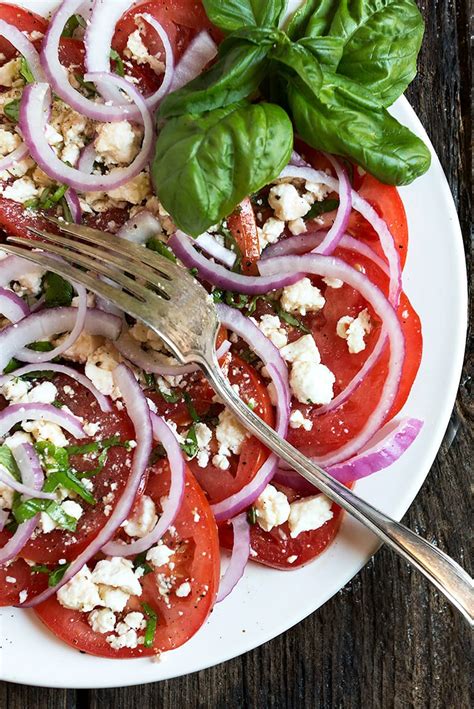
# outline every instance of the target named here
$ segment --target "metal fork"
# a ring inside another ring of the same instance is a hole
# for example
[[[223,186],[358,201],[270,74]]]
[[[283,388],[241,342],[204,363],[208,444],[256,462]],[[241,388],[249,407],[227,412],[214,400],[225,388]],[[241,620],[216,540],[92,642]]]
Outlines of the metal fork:
[[[113,239],[94,229],[70,224],[50,218],[59,230],[73,239],[32,228],[30,230],[42,239],[43,243],[19,237],[10,237],[9,241],[20,245],[2,244],[2,249],[31,261],[72,281],[76,281],[144,323],[158,334],[175,357],[182,363],[197,363],[214,389],[247,429],[302,476],[367,527],[385,543],[424,574],[473,625],[473,581],[459,565],[439,549],[361,499],[280,437],[242,402],[221,372],[215,353],[215,341],[219,323],[212,298],[187,270],[154,252],[126,241]]]

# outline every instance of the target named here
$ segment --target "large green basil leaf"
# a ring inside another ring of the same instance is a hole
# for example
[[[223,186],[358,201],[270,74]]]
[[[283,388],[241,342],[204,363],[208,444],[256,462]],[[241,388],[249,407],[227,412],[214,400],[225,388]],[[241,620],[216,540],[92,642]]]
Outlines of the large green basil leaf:
[[[430,153],[422,141],[398,122],[365,91],[357,84],[339,75],[323,71],[324,83],[318,97],[312,93],[299,77],[288,80],[287,91],[296,132],[308,143],[318,149],[350,158],[384,183],[398,185],[408,184],[427,170],[430,164]]]
[[[341,37],[329,36],[319,36],[314,38],[310,37],[300,39],[298,44],[306,48],[315,56],[319,63],[325,66],[332,71],[336,71],[343,54],[344,46],[344,41]]]
[[[257,89],[265,74],[267,67],[266,59],[271,45],[259,46],[241,42],[232,46],[226,51],[222,51],[220,58],[211,68],[204,72],[184,87],[168,95],[163,101],[160,107],[159,116],[165,118],[190,113],[200,113],[229,105],[249,96]]]
[[[335,0],[306,0],[302,6],[293,14],[286,28],[286,32],[291,39],[295,41],[303,37],[312,36],[314,35],[308,31],[309,22],[314,21],[315,25],[314,36],[325,34],[330,26],[330,21],[337,7]],[[318,18],[321,23],[319,27],[316,27]]]
[[[259,26],[267,25],[272,26],[278,26],[279,20],[282,13],[286,6],[286,0],[203,0],[203,4],[207,15],[213,24],[227,31],[233,31],[244,26],[250,26],[254,25]]]
[[[239,103],[201,115],[187,115],[169,120],[158,137],[152,169],[153,176],[159,198],[179,228],[192,235],[199,234],[231,213],[242,199],[275,179],[289,159],[293,144],[293,131],[290,119],[280,107],[269,103]]]
[[[416,75],[416,60],[421,44],[425,25],[414,0],[347,0],[339,3],[328,33],[333,36],[343,37],[345,43],[343,55],[338,67],[338,72],[367,87],[383,106],[391,105],[403,92]]]
[[[321,88],[323,75],[319,63],[310,50],[300,44],[291,42],[287,41],[276,46],[271,53],[271,57],[278,62],[283,64],[297,74],[317,96]]]

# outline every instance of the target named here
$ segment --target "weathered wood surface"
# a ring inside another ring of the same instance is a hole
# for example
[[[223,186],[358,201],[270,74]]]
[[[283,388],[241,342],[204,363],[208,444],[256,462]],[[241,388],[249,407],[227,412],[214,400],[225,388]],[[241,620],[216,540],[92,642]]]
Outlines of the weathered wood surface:
[[[47,690],[8,684],[0,685],[0,707],[11,709],[129,709],[155,707],[162,709],[304,708],[313,709],[469,709],[469,633],[460,618],[452,612],[443,599],[416,573],[387,550],[382,550],[346,588],[317,612],[290,631],[258,649],[216,668],[159,684],[112,690],[82,691]],[[419,74],[408,94],[433,142],[444,168],[456,202],[469,252],[470,206],[470,73],[468,1],[464,0],[423,0],[420,4],[426,20],[426,35],[419,65]],[[472,465],[472,401],[469,389],[472,358],[466,364],[457,404],[444,442],[429,477],[405,519],[408,525],[429,539],[437,540],[445,551],[468,567],[469,478]]]

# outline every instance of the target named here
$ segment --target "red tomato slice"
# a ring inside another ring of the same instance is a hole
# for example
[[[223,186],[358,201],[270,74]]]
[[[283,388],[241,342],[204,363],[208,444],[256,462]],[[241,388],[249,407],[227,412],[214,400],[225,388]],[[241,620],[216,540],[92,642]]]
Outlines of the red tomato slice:
[[[20,599],[19,593],[26,591],[30,599],[37,595],[46,588],[48,580],[48,575],[41,573],[32,573],[29,565],[22,559],[16,559],[7,566],[0,566],[0,606],[8,606],[17,605],[25,600],[24,598]],[[0,547],[3,547],[11,535],[6,531],[0,532]]]
[[[141,645],[134,649],[113,650],[107,642],[105,635],[94,633],[87,620],[87,614],[67,609],[60,605],[54,595],[35,609],[39,617],[54,634],[76,649],[91,654],[104,657],[123,658],[149,656],[179,647],[195,634],[205,621],[214,603],[219,583],[220,563],[217,528],[210,508],[202,492],[190,473],[188,473],[184,500],[171,534],[167,532],[163,542],[176,550],[176,565],[171,573],[166,565],[142,578],[142,596],[132,598],[124,612],[135,610],[142,611],[142,602],[148,603],[158,615],[158,624],[154,639],[153,647],[147,648]],[[169,487],[169,476],[166,465],[156,466],[149,478],[146,491],[159,507],[161,497],[167,494]],[[178,598],[172,590],[168,605],[158,589],[160,572],[168,575],[172,573],[175,578],[174,588],[187,579],[191,582],[191,592],[186,598]]]
[[[9,3],[0,3],[0,19],[15,26],[20,30],[29,33],[36,31],[45,34],[49,23],[42,17],[30,11]],[[0,36],[0,53],[4,55],[7,61],[17,55],[16,49],[4,38]]]
[[[338,531],[342,518],[342,509],[333,503],[332,509],[333,517],[318,529],[300,533],[295,539],[291,538],[289,528],[287,523],[266,532],[257,524],[251,525],[250,533],[252,554],[251,560],[274,568],[289,570],[305,565],[325,550],[334,539]],[[224,547],[230,549],[233,541],[232,527],[228,524],[224,524],[219,527],[219,535],[221,543]],[[301,497],[290,488],[277,485],[278,489],[283,491],[291,502]]]
[[[93,494],[97,501],[96,506],[81,501],[84,512],[78,522],[76,532],[56,529],[48,533],[41,533],[27,543],[21,552],[22,557],[39,563],[55,564],[61,559],[72,560],[90,543],[107,521],[108,516],[120,497],[129,475],[129,468],[133,454],[121,446],[110,447],[105,468],[93,478],[94,484]],[[70,408],[73,413],[92,423],[100,423],[100,428],[96,439],[104,439],[118,435],[122,441],[133,440],[136,435],[127,414],[116,410],[110,413],[103,413],[92,395],[86,390],[68,377],[59,375],[53,380],[58,389],[58,399]],[[97,466],[97,460],[82,456],[72,456],[70,462],[79,472],[92,469]],[[71,444],[82,444],[95,439],[76,441],[71,438]],[[117,486],[113,492],[110,487],[114,482]],[[111,500],[106,497],[112,493]]]
[[[227,220],[227,224],[229,229],[236,241],[242,256],[241,267],[243,273],[249,275],[258,275],[257,262],[260,256],[260,250],[256,219],[251,199],[245,198]]]

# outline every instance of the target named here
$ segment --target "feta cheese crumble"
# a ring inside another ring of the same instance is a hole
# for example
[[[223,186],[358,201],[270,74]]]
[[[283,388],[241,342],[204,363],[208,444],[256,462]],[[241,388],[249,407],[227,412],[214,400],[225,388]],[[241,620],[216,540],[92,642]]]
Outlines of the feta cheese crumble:
[[[333,513],[331,509],[332,502],[322,494],[317,495],[301,499],[291,503],[288,521],[291,537],[295,538],[302,532],[316,530],[333,517]]]
[[[273,485],[269,483],[254,503],[256,514],[257,522],[263,530],[269,532],[273,527],[281,525],[288,520],[290,512],[290,505],[286,496],[284,493],[276,489]]]
[[[309,278],[306,277],[292,285],[284,287],[281,298],[281,306],[286,312],[293,313],[298,313],[304,316],[309,312],[316,312],[322,309],[326,302],[318,287],[313,286]]]
[[[345,316],[339,319],[336,326],[337,335],[347,341],[348,349],[351,354],[355,354],[364,350],[366,346],[364,336],[372,331],[372,327],[370,315],[367,309],[363,309],[358,315],[356,319],[350,316]]]
[[[274,211],[277,218],[285,222],[296,220],[306,215],[309,211],[311,207],[307,200],[300,196],[295,186],[289,183],[280,183],[271,188],[269,193],[268,200],[270,205]]]
[[[146,495],[142,495],[138,503],[134,509],[132,516],[127,520],[123,526],[124,531],[128,536],[140,538],[145,537],[156,525],[158,518],[155,505],[152,498]]]
[[[282,325],[279,317],[275,315],[265,314],[261,318],[258,326],[265,336],[269,338],[272,343],[279,349],[283,347],[287,344],[288,339],[286,330]]]

